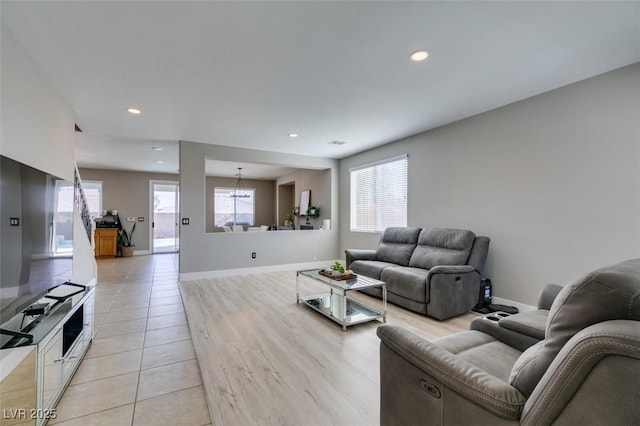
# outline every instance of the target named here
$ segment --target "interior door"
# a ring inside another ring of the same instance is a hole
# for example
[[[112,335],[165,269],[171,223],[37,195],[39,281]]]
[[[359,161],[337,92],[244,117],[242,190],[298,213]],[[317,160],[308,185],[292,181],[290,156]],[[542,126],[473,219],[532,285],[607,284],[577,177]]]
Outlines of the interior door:
[[[172,252],[177,252],[179,249],[179,230],[178,226],[179,206],[179,186],[178,182],[161,181],[151,181],[151,191],[152,220],[151,224],[152,246],[153,253]]]

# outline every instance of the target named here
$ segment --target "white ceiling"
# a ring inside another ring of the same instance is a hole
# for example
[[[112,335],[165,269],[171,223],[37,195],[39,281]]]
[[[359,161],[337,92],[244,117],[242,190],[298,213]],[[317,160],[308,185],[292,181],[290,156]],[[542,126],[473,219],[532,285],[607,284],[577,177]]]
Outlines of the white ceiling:
[[[178,168],[177,141],[182,140],[318,156],[340,158],[639,61],[640,57],[640,2],[354,2],[304,1],[292,2],[243,2],[177,1],[173,2],[1,1],[1,19],[10,28],[73,108],[83,133],[78,142],[77,161],[80,166],[176,172]],[[424,47],[432,53],[427,62],[409,63],[408,53]],[[142,114],[134,117],[125,111],[128,106],[140,107]],[[296,140],[287,137],[289,131],[301,134]],[[165,151],[152,151],[150,147],[163,145]],[[340,146],[327,143],[336,140],[348,142]]]

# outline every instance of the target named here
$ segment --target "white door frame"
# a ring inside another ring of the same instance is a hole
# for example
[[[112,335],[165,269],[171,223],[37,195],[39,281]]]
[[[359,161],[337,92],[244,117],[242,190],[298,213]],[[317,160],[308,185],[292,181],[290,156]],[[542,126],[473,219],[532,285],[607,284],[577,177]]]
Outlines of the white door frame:
[[[178,226],[179,214],[179,198],[180,186],[179,181],[159,180],[149,180],[149,222],[148,226],[149,230],[149,242],[150,252],[154,254],[154,235],[153,231],[154,213],[154,185],[174,185],[177,187],[176,196],[175,229],[176,230],[175,237],[175,244],[176,252],[179,252],[179,231],[180,227]]]

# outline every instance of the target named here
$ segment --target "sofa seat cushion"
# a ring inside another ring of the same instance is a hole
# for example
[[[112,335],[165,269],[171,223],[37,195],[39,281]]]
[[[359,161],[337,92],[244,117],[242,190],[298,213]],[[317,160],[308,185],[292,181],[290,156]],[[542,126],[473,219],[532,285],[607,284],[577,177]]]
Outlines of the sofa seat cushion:
[[[380,279],[386,283],[387,291],[421,303],[428,303],[427,295],[426,282],[429,271],[419,268],[398,266],[386,268],[382,271]]]
[[[429,269],[439,265],[462,265],[466,264],[468,259],[476,236],[473,232],[468,230],[441,228],[435,228],[431,229],[425,229],[420,233],[417,245],[413,251],[408,266]]]
[[[484,371],[506,382],[508,382],[511,369],[522,352],[508,345],[497,340],[491,336],[482,332],[470,330],[433,340],[434,344],[454,354]]]
[[[384,231],[379,244],[376,250],[376,259],[380,261],[394,263],[403,266],[408,266],[413,252],[416,246],[422,228],[389,227]]]
[[[351,263],[349,267],[355,273],[359,275],[364,275],[368,277],[380,280],[382,271],[386,268],[393,267],[397,264],[387,262],[370,260],[358,260]]]

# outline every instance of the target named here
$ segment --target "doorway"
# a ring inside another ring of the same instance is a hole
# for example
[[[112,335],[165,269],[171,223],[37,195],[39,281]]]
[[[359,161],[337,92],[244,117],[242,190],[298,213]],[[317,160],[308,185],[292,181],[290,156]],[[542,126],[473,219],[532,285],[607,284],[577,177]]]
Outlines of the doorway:
[[[295,185],[292,181],[292,183],[282,184],[278,186],[278,210],[277,225],[280,226],[285,224],[286,219],[294,206],[295,206]]]
[[[179,206],[179,186],[178,182],[170,181],[150,181],[151,207],[151,245],[153,253],[179,252],[179,230],[178,226]]]

